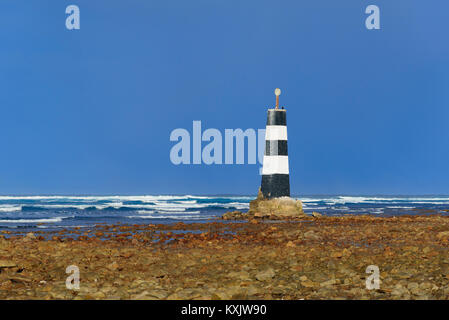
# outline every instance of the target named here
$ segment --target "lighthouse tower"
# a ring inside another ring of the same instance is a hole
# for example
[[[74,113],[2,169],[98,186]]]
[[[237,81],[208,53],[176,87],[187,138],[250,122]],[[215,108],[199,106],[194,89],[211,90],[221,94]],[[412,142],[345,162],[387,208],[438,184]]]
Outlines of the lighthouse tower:
[[[274,109],[269,109],[268,111],[267,118],[265,144],[265,152],[263,160],[261,191],[264,197],[268,199],[282,197],[289,197],[290,195],[289,172],[287,142],[286,109],[279,109],[279,97],[281,93],[280,89],[275,89],[276,101],[276,105]]]

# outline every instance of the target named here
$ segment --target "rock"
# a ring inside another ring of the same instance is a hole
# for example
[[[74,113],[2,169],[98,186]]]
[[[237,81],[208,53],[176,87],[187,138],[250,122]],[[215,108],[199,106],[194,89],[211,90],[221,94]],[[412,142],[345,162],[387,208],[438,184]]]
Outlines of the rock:
[[[164,290],[160,290],[154,289],[156,290],[152,290],[148,291],[146,290],[139,294],[138,294],[131,296],[131,299],[136,300],[153,300],[157,299],[159,300],[164,299],[168,296],[168,292]]]
[[[158,298],[159,299],[163,299],[167,297],[168,296],[168,292],[164,290],[159,290],[155,289],[157,290],[152,290],[148,291],[148,295],[152,297]]]
[[[225,288],[225,292],[227,296],[229,296],[231,300],[246,300],[247,298],[247,291],[246,289],[239,286],[230,286]]]
[[[407,286],[408,290],[418,289],[417,288],[419,287],[418,283],[414,282],[410,282],[410,284],[409,282]]]
[[[27,234],[26,235],[26,236],[22,238],[22,241],[25,242],[30,242],[35,240],[38,238],[33,234],[35,233],[31,233],[31,232]]]
[[[108,269],[112,271],[114,271],[118,269],[119,267],[119,266],[117,262],[114,262],[110,264],[107,266],[107,270]]]
[[[334,258],[339,258],[346,257],[351,255],[351,251],[346,248],[341,251],[336,251],[331,253],[331,257]]]
[[[419,284],[415,282],[410,282],[412,283],[408,283],[407,288],[413,295],[418,295],[418,296],[423,294],[422,290],[420,288]]]
[[[16,276],[14,277],[10,277],[9,280],[11,280],[13,282],[22,282],[27,283],[32,282],[32,280],[24,277],[20,277]]]
[[[284,197],[269,199],[265,199],[259,189],[258,197],[250,202],[250,208],[248,212],[248,216],[253,216],[257,218],[262,218],[277,219],[290,218],[301,217],[306,216],[303,210],[301,201],[293,199],[289,197]]]
[[[309,231],[305,233],[304,234],[304,238],[310,240],[321,240],[321,237],[312,230]]]
[[[311,216],[312,214],[312,216],[317,218],[318,217],[322,217],[322,214],[321,214],[317,212],[312,212]]]
[[[197,290],[193,289],[182,289],[172,294],[167,297],[167,300],[190,300],[199,298],[203,295]]]
[[[408,295],[409,293],[409,291],[404,287],[400,284],[397,284],[395,288],[395,289],[392,290],[391,295],[396,296],[401,296]]]
[[[106,296],[103,292],[99,291],[96,292],[91,295],[93,297],[91,298],[98,299],[102,299],[106,298]]]
[[[239,271],[241,272],[230,272],[228,275],[229,278],[236,278],[242,280],[249,280],[250,278],[250,276],[248,272],[244,271]]]
[[[0,260],[0,268],[12,268],[17,266],[13,261],[5,260]]]
[[[301,282],[301,284],[302,286],[307,288],[311,288],[315,286],[315,283],[307,279],[307,280]]]
[[[256,274],[256,279],[260,281],[266,281],[271,279],[274,278],[275,274],[274,270],[271,268],[269,268]]]
[[[231,212],[227,212],[223,214],[222,219],[225,220],[245,220],[244,213],[240,211],[233,211]]]
[[[284,233],[287,238],[289,238],[298,239],[301,235],[302,237],[303,232],[300,230],[289,230]]]
[[[444,239],[442,238],[448,239],[449,237],[449,231],[443,231],[445,232],[440,232],[437,234],[437,238],[440,239]]]
[[[343,255],[343,253],[339,251],[335,251],[337,252],[332,252],[331,255],[332,258],[341,258]]]
[[[419,285],[420,289],[425,290],[427,290],[432,289],[433,285],[432,284],[428,282],[423,282],[425,283],[422,283]]]
[[[34,233],[31,232],[26,234],[26,238],[28,238],[34,240],[37,238]]]
[[[320,287],[326,287],[331,286],[335,284],[336,284],[336,280],[335,279],[331,279],[327,281],[325,281],[320,283]]]
[[[247,295],[249,296],[253,296],[259,293],[259,291],[257,287],[253,285],[252,285],[248,287],[247,288]]]
[[[270,216],[268,215],[267,215],[261,212],[255,212],[254,215],[255,218],[267,218]]]
[[[296,244],[292,241],[288,241],[288,244],[287,242],[286,247],[296,247]]]
[[[428,247],[426,247],[423,249],[423,253],[426,254],[432,251],[432,248]]]

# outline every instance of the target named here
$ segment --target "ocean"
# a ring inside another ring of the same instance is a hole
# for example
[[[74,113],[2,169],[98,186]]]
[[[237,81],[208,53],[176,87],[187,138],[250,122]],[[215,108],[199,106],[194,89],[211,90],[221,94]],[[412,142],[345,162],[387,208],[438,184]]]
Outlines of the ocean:
[[[180,196],[170,195],[144,196],[0,196],[0,230],[39,230],[46,229],[50,230],[74,227],[88,227],[103,223],[144,224],[169,223],[182,221],[186,223],[193,222],[206,222],[220,218],[223,213],[235,210],[246,211],[249,207],[249,203],[255,196],[202,196],[186,195]],[[385,216],[427,214],[448,214],[449,208],[449,196],[397,196],[393,197],[367,196],[297,196],[303,203],[305,213],[310,214],[315,211],[325,215],[368,214],[376,216]]]

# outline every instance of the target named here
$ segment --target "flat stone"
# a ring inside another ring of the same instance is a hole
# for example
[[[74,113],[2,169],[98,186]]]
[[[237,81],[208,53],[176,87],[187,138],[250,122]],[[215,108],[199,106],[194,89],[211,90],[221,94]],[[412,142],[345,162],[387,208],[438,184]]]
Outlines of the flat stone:
[[[244,271],[239,271],[241,272],[230,272],[228,275],[228,277],[233,278],[237,278],[241,280],[246,280],[250,279],[250,276],[248,272]]]
[[[307,281],[302,281],[301,284],[302,286],[307,288],[311,288],[315,286],[315,283],[309,280],[305,280]]]
[[[172,294],[167,297],[167,300],[190,300],[198,298],[199,298],[203,295],[197,290],[193,289],[183,289],[181,290],[176,292]]]
[[[313,231],[311,230],[309,231],[305,233],[304,232],[304,237],[305,239],[314,240],[321,240],[321,237]]]
[[[328,287],[336,284],[336,280],[334,279],[330,279],[330,280],[322,282],[320,284],[321,287]]]
[[[138,294],[131,296],[131,299],[136,300],[160,300],[165,298],[168,296],[168,292],[164,290],[150,290],[148,291],[146,290]]]
[[[443,231],[445,232],[440,232],[437,234],[437,238],[440,239],[445,238],[449,238],[449,231]]]
[[[10,268],[18,266],[12,261],[8,260],[7,260],[0,260],[0,268]]]
[[[271,279],[274,278],[275,274],[274,270],[271,268],[269,268],[256,274],[256,279],[260,281],[266,281]]]

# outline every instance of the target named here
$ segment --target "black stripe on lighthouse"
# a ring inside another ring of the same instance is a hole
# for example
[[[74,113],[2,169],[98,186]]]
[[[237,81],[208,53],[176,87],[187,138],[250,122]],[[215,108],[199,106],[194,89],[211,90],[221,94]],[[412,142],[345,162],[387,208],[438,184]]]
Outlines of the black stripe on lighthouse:
[[[286,156],[288,155],[287,140],[266,140],[265,153],[266,156],[274,156],[278,155],[282,156]]]
[[[267,116],[267,125],[279,125],[286,126],[286,114],[285,110],[281,109],[282,110],[272,109],[268,111]]]
[[[286,112],[284,109],[269,109],[267,117],[266,138],[266,142],[265,153],[263,163],[261,189],[261,191],[265,198],[290,197],[289,173],[287,139]]]
[[[271,175],[262,175],[262,185],[261,190],[264,197],[268,199],[273,198],[285,197],[289,197],[290,195],[289,174],[273,174]]]

